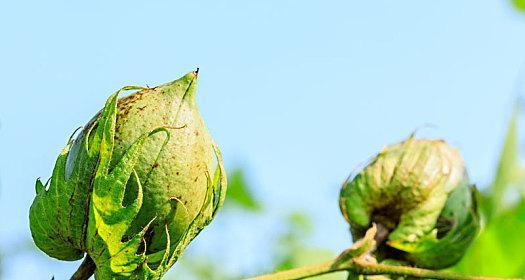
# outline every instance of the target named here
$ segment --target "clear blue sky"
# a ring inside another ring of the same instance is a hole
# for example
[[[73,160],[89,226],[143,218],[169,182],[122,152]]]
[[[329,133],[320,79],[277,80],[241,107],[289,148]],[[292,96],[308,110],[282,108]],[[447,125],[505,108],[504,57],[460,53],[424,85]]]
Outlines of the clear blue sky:
[[[198,66],[201,70],[198,93],[201,111],[213,136],[220,146],[228,167],[244,166],[250,173],[257,195],[269,203],[268,222],[291,209],[305,209],[314,215],[319,230],[312,242],[338,251],[349,245],[349,237],[337,204],[338,186],[353,169],[386,144],[398,141],[425,124],[433,124],[437,128],[423,128],[421,134],[445,138],[461,150],[474,181],[481,185],[490,182],[513,101],[523,87],[525,52],[525,16],[514,11],[508,2],[503,0],[437,1],[244,1],[93,1],[19,1],[0,2],[0,250],[8,251],[29,239],[28,210],[34,195],[34,182],[37,177],[48,178],[58,153],[73,130],[87,121],[101,107],[109,94],[126,84],[155,85],[175,79]],[[49,279],[52,273],[62,280],[73,271],[75,265],[49,259],[40,252],[20,253],[3,262],[5,279]],[[247,226],[228,237],[233,270],[259,262],[262,257],[251,254],[272,224],[264,221],[247,221]],[[205,232],[199,242],[207,244]]]

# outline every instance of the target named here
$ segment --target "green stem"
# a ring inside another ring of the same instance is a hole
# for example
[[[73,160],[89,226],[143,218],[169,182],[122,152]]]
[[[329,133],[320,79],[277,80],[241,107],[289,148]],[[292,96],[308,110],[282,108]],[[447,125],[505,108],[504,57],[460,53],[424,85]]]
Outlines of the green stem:
[[[334,261],[329,261],[323,263],[291,269],[290,270],[282,271],[276,273],[259,276],[247,279],[245,280],[281,280],[302,279],[329,273],[338,271],[340,270],[332,270],[332,266],[334,265]]]
[[[519,278],[506,278],[488,277],[461,275],[455,273],[436,271],[404,266],[396,266],[380,264],[370,263],[358,258],[349,261],[343,264],[339,264],[337,260],[333,260],[314,265],[306,266],[289,270],[261,276],[254,277],[246,280],[284,280],[303,279],[315,276],[332,273],[340,271],[347,271],[350,273],[364,275],[388,275],[409,276],[417,278],[427,278],[445,280],[524,280]]]
[[[254,277],[246,280],[286,280],[303,279],[326,274],[342,271],[346,271],[351,275],[385,275],[408,276],[416,278],[421,278],[445,280],[525,280],[517,278],[502,278],[461,275],[455,273],[430,270],[406,266],[398,266],[379,264],[370,261],[366,261],[366,256],[375,250],[376,246],[384,241],[388,233],[387,228],[380,224],[373,224],[371,228],[367,231],[363,238],[355,242],[352,247],[344,251],[340,256],[333,260],[314,265],[301,267],[266,275]]]
[[[491,277],[477,276],[463,275],[455,273],[431,270],[411,267],[403,266],[396,266],[381,264],[366,263],[361,260],[355,260],[354,262],[356,266],[358,274],[369,275],[378,275],[383,274],[405,276],[409,276],[419,278],[426,278],[448,280],[524,280],[521,278],[507,278]]]

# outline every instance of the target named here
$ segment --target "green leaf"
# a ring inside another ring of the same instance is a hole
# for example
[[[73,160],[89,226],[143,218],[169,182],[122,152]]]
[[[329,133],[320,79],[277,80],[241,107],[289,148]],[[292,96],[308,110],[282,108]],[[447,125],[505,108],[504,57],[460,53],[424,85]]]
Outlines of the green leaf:
[[[30,227],[33,238],[37,247],[50,256],[62,260],[77,260],[83,257],[82,231],[82,227],[76,227],[70,226],[78,224],[82,225],[82,221],[77,220],[71,215],[69,198],[73,196],[74,187],[66,182],[64,173],[67,156],[71,141],[60,154],[56,162],[51,181],[44,185],[38,178],[36,184],[36,196],[30,208]]]
[[[244,172],[240,169],[235,169],[231,174],[228,180],[229,183],[227,193],[228,200],[231,204],[233,206],[239,207],[245,210],[256,212],[262,209],[260,202],[256,200],[245,177]]]
[[[525,260],[522,255],[525,247],[525,241],[522,237],[525,232],[525,201],[523,197],[515,205],[508,205],[504,195],[512,188],[523,188],[524,182],[524,170],[519,161],[518,122],[520,108],[516,104],[508,128],[494,180],[487,193],[481,196],[480,207],[483,211],[486,222],[485,226],[478,238],[472,244],[461,261],[450,270],[461,273],[505,277],[525,277]]]
[[[504,197],[507,190],[514,185],[523,184],[523,175],[524,171],[519,162],[518,131],[520,108],[516,102],[508,127],[494,180],[488,191],[488,200],[486,196],[487,203],[481,204],[484,213],[488,222],[493,217],[497,215],[501,210],[505,209],[505,204]]]
[[[144,142],[147,138],[161,131],[168,132],[164,129],[156,129],[139,137],[130,147],[111,171],[110,166],[113,154],[117,99],[120,91],[138,89],[134,87],[126,87],[111,95],[96,122],[96,129],[92,137],[88,134],[85,138],[87,155],[97,156],[98,162],[94,174],[92,194],[90,200],[86,239],[86,250],[97,266],[95,274],[98,279],[116,279],[130,277],[137,269],[143,265],[146,255],[140,251],[141,246],[144,247],[143,237],[149,225],[145,226],[141,232],[131,237],[125,235],[135,217],[142,206],[142,189],[140,184],[138,185],[137,196],[133,202],[124,207],[123,202],[126,183],[133,174],[138,179],[134,167],[141,153]]]
[[[143,237],[149,225],[148,225],[139,233],[127,240],[125,235],[142,205],[142,186],[138,183],[137,198],[124,208],[123,201],[126,184],[132,173],[138,181],[138,177],[132,168],[136,164],[145,140],[151,134],[147,134],[138,139],[128,150],[112,171],[108,173],[111,153],[109,148],[102,152],[94,184],[88,230],[88,245],[89,251],[97,266],[97,277],[104,279],[109,276],[113,277],[116,275],[129,277],[145,260],[145,255],[139,251]],[[101,146],[113,146],[103,141]]]
[[[52,257],[63,260],[76,260],[81,258],[87,250],[86,242],[88,211],[91,198],[92,184],[99,161],[101,151],[107,152],[108,147],[107,143],[111,140],[112,135],[110,131],[114,130],[117,92],[109,98],[103,110],[94,121],[90,122],[83,130],[74,142],[71,137],[57,159],[52,176],[46,185],[38,179],[36,183],[36,195],[30,210],[30,229],[36,245],[43,251]],[[127,87],[122,90],[135,89],[137,87]]]
[[[523,200],[520,204],[511,209],[505,211],[499,216],[494,218],[485,228],[469,249],[464,257],[452,270],[459,273],[490,276],[509,277],[525,277],[525,258],[523,258],[523,254],[525,246],[525,239],[522,238],[525,231],[525,203]]]
[[[388,242],[389,245],[398,245],[393,247],[411,253],[406,258],[413,259],[423,266],[430,268],[437,266],[440,267],[448,267],[453,265],[459,261],[479,231],[480,225],[479,216],[477,208],[477,192],[474,186],[464,183],[450,193],[446,203],[437,221],[436,229],[427,234],[419,243],[409,243],[393,244],[393,242]]]

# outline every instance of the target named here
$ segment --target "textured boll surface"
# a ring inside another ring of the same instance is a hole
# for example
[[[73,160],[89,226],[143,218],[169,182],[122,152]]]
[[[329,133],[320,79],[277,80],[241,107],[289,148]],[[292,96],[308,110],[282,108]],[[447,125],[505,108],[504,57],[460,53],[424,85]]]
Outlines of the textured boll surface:
[[[166,239],[164,225],[169,224],[171,241],[175,243],[200,210],[206,194],[208,176],[213,176],[216,165],[212,139],[207,130],[195,104],[196,74],[190,73],[181,79],[152,89],[143,90],[122,99],[118,102],[114,155],[112,162],[112,167],[138,137],[155,127],[168,126],[170,134],[157,134],[146,140],[141,154],[135,168],[143,188],[144,197],[142,207],[131,229],[131,233],[138,233],[151,219],[156,218],[150,235],[151,241],[148,248],[149,252],[160,251],[165,248]],[[130,180],[127,187],[129,191],[125,197],[128,201],[137,195],[131,191],[136,189],[136,180]]]

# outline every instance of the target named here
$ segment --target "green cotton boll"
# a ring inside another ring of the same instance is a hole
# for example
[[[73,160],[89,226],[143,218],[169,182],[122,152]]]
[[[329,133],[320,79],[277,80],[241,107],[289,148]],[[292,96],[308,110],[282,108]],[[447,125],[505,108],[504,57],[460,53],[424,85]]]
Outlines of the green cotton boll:
[[[479,230],[479,216],[476,203],[476,189],[469,182],[463,161],[458,151],[442,140],[420,139],[411,137],[403,142],[385,147],[369,164],[354,177],[343,185],[340,195],[340,205],[342,213],[350,225],[354,240],[360,239],[373,222],[381,224],[389,231],[386,244],[380,245],[376,253],[380,259],[391,259],[409,262],[419,267],[437,269],[449,267],[459,261]]]
[[[159,279],[173,265],[189,243],[213,218],[222,204],[226,190],[226,177],[219,150],[209,134],[199,113],[195,100],[197,72],[191,72],[180,79],[154,88],[124,87],[109,98],[105,106],[84,128],[74,140],[70,140],[58,158],[50,182],[44,186],[38,179],[36,189],[37,195],[30,209],[30,227],[35,244],[43,251],[52,257],[63,260],[78,260],[87,252],[96,265],[96,279]],[[136,90],[131,95],[118,99],[119,92],[129,90]]]

